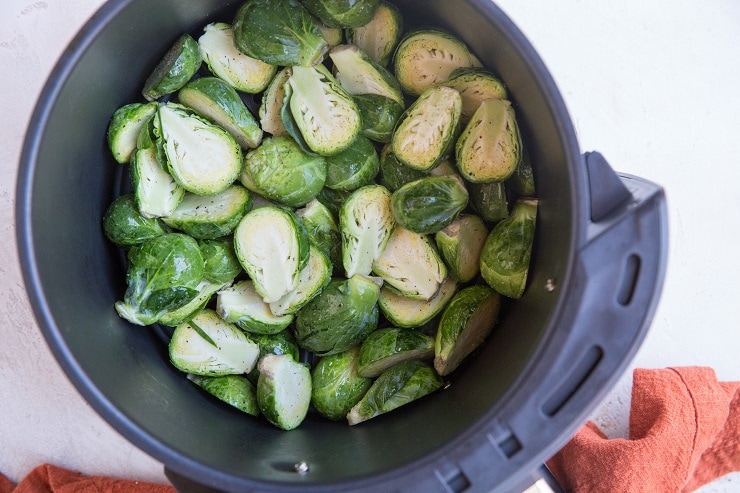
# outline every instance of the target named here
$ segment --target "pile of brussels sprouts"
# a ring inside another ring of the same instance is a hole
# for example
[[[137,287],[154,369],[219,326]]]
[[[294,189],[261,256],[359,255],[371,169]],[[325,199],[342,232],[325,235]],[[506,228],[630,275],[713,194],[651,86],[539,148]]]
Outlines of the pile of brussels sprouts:
[[[124,105],[114,112],[106,136],[115,161],[130,166],[130,189],[111,204],[102,220],[106,237],[127,251],[126,292],[114,309],[132,324],[173,327],[168,351],[172,364],[205,391],[247,413],[262,416],[279,428],[294,429],[311,409],[332,420],[347,419],[352,426],[442,388],[444,379],[478,348],[496,325],[503,297],[518,299],[525,289],[537,208],[532,171],[523,153],[517,121],[504,84],[485,68],[460,39],[439,29],[404,30],[398,8],[378,0],[246,0],[230,23],[210,22],[197,37],[185,33],[171,46],[143,85],[143,101]]]

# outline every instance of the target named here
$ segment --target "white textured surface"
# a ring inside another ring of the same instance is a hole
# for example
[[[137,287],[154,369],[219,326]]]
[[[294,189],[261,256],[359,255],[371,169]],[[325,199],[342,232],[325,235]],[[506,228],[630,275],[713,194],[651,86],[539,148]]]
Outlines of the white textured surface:
[[[512,17],[541,55],[559,85],[574,122],[582,149],[602,151],[615,169],[647,178],[666,187],[670,226],[670,257],[664,292],[653,326],[632,367],[712,366],[722,380],[740,380],[740,364],[737,357],[740,338],[736,322],[736,282],[740,273],[740,227],[740,160],[736,145],[740,140],[740,97],[736,94],[740,71],[739,3],[733,0],[707,2],[571,0],[500,0],[499,5]],[[26,125],[37,95],[57,58],[73,35],[103,1],[99,0],[5,0],[0,3],[0,86],[2,90],[0,132],[0,279],[0,330],[4,331],[0,352],[0,445],[0,470],[16,481],[36,465],[48,461],[85,472],[146,480],[164,481],[161,465],[128,443],[99,418],[71,386],[50,353],[35,324],[24,291],[15,248],[14,201],[17,162]],[[628,371],[592,417],[611,437],[626,436],[631,379]],[[703,493],[740,491],[740,474],[732,474],[702,489]]]

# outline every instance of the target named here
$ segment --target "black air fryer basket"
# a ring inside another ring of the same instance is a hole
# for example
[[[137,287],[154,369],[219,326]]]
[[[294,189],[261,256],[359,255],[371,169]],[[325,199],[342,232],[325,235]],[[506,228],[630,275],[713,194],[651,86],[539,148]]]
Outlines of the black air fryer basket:
[[[582,154],[562,98],[546,68],[524,36],[496,6],[487,0],[396,0],[408,22],[447,28],[462,38],[486,66],[498,74],[508,86],[534,170],[540,203],[534,250],[526,293],[510,310],[478,354],[458,370],[447,389],[354,427],[310,415],[298,429],[286,433],[205,396],[168,362],[167,349],[154,331],[126,323],[112,307],[122,297],[125,269],[116,251],[101,232],[101,217],[114,198],[122,171],[109,155],[104,134],[113,111],[124,104],[140,100],[140,86],[163,53],[182,32],[198,33],[207,22],[231,20],[241,1],[211,0],[111,0],[89,20],[60,58],[43,91],[27,132],[20,165],[17,208],[18,239],[24,277],[39,325],[53,353],[76,388],[108,423],[143,451],[162,462],[174,484],[188,490],[196,484],[227,491],[509,491],[526,483],[535,469],[565,444],[622,374],[646,334],[659,297],[666,263],[666,213],[663,189],[643,179],[615,173],[599,153]],[[300,473],[294,465],[303,463],[308,469]]]

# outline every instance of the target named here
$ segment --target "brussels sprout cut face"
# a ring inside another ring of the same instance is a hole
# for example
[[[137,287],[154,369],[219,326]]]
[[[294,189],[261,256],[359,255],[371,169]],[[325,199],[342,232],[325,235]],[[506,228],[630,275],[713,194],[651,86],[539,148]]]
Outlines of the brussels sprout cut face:
[[[337,82],[351,95],[372,94],[384,96],[395,101],[403,107],[404,101],[399,83],[386,69],[372,61],[366,54],[353,45],[340,45],[330,51],[329,56],[335,65]]]
[[[397,7],[387,2],[381,2],[372,19],[367,23],[359,27],[347,29],[348,42],[357,46],[375,62],[386,67],[403,33],[403,18]]]
[[[266,418],[276,426],[285,430],[290,430],[298,427],[305,418],[307,414],[311,398],[311,376],[308,368],[304,365],[293,360],[291,356],[283,354],[282,355],[268,354],[261,359],[259,365],[260,374],[257,386],[257,398],[260,409]]]

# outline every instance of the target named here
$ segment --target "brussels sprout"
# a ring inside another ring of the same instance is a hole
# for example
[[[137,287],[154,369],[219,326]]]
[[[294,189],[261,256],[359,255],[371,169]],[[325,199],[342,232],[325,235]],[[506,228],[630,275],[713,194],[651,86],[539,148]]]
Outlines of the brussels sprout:
[[[506,184],[508,190],[520,197],[534,197],[536,193],[533,170],[527,147],[522,146],[521,160],[513,174],[507,179]]]
[[[503,82],[484,69],[475,67],[477,68],[462,68],[454,70],[450,75],[448,80],[442,82],[442,85],[453,88],[461,93],[463,104],[461,120],[464,124],[468,122],[483,101],[491,98],[504,100],[508,98],[508,92]]]
[[[327,174],[325,157],[304,152],[292,138],[286,136],[266,138],[258,148],[247,152],[240,178],[241,183],[251,190],[269,199],[290,207],[298,207],[304,205],[317,196],[324,186]]]
[[[470,202],[473,208],[483,220],[491,223],[495,223],[509,216],[507,193],[504,182],[477,183],[467,182],[467,188],[469,192]]]
[[[457,169],[453,162],[449,158],[445,158],[447,159],[442,160],[439,164],[428,172],[428,176],[447,176],[456,178],[467,186],[467,185],[459,174]]]
[[[232,27],[225,23],[212,23],[204,26],[204,33],[198,40],[203,58],[211,72],[237,90],[252,94],[260,93],[265,90],[277,71],[277,66],[269,64],[245,54],[238,50],[234,43],[234,33]]]
[[[359,346],[354,346],[346,351],[321,358],[312,372],[312,403],[314,407],[322,416],[335,421],[344,418],[351,408],[359,401],[369,388],[372,383],[372,379],[360,376],[358,372],[358,366]]]
[[[198,194],[216,194],[226,189],[238,178],[242,165],[242,153],[239,144],[226,130],[205,120],[183,106],[172,103],[166,103],[159,106],[158,117],[155,121],[159,126],[167,159],[167,165],[170,173],[178,184],[188,191]]]
[[[299,361],[299,349],[291,332],[287,330],[283,330],[274,334],[263,334],[247,333],[247,338],[258,344],[260,352],[259,359],[268,354],[277,354],[275,355],[285,354],[291,356],[295,361]],[[246,377],[255,384],[258,380],[259,372],[258,364]]]
[[[213,282],[204,278],[196,288],[197,294],[188,303],[177,309],[163,313],[156,321],[156,323],[170,327],[176,327],[189,321],[198,313],[206,307],[215,293],[231,284],[231,281],[225,282]]]
[[[254,334],[275,334],[281,332],[291,324],[294,318],[291,314],[279,316],[273,314],[268,305],[257,292],[252,281],[248,280],[243,280],[217,292],[216,311],[225,321],[234,324],[244,331]]]
[[[246,378],[239,375],[231,375],[217,376],[213,377],[188,374],[188,379],[213,396],[245,413],[255,416],[259,416],[259,408],[257,402],[256,389],[255,385]]]
[[[411,168],[400,162],[393,153],[390,145],[385,145],[381,151],[380,156],[380,183],[390,191],[393,192],[400,188],[405,184],[428,176],[426,172]]]
[[[391,208],[391,193],[381,185],[368,185],[353,192],[342,206],[339,215],[340,229],[342,236],[342,245],[343,265],[347,277],[352,277],[356,274],[369,275],[372,270],[372,263],[379,257],[386,245],[396,224]]]
[[[239,9],[232,24],[234,43],[237,49],[247,55],[274,66],[312,66],[320,62],[328,49],[328,45],[316,23],[299,1],[295,0],[246,0]]]
[[[486,283],[499,293],[510,298],[518,299],[522,296],[525,290],[534,236],[538,202],[536,199],[520,199],[514,206],[509,217],[496,224],[487,238],[481,253],[480,266],[481,274]]]
[[[327,26],[322,23],[318,22],[317,24],[323,36],[329,47],[333,47],[342,44],[344,36],[343,33],[342,28],[338,27],[333,27]]]
[[[434,356],[434,338],[412,329],[389,327],[387,328],[379,329],[370,334],[361,345],[359,356],[359,375],[366,377],[375,378],[388,368],[403,361],[412,360],[424,360]]]
[[[404,102],[403,95],[399,83],[385,68],[374,62],[355,45],[341,45],[334,48],[329,52],[329,56],[334,64],[336,81],[351,95],[368,94],[377,94],[393,100],[403,106]]]
[[[360,94],[353,97],[361,116],[362,124],[360,132],[363,135],[377,142],[386,143],[390,142],[393,131],[404,110],[403,106],[392,99],[376,94]]]
[[[136,149],[138,136],[142,129],[156,111],[157,107],[156,103],[131,103],[118,108],[114,113],[109,124],[107,132],[107,141],[112,154],[115,160],[120,164],[128,163]]]
[[[320,249],[332,264],[334,272],[342,266],[341,235],[335,219],[328,207],[315,198],[303,208],[296,211],[296,215],[302,219],[308,234],[309,242],[316,247]]]
[[[130,172],[137,206],[143,217],[150,218],[163,217],[171,215],[184,197],[186,191],[177,184],[170,174],[162,168],[157,158],[157,150],[155,146],[144,149],[139,149],[134,153],[131,163]]]
[[[281,112],[285,95],[285,86],[290,76],[291,72],[289,67],[283,67],[272,80],[262,95],[261,102],[258,113],[260,124],[264,132],[270,133],[273,136],[277,136],[288,135],[282,120]]]
[[[390,411],[418,399],[435,391],[442,387],[443,381],[430,365],[417,360],[408,360],[397,364],[384,371],[374,382],[362,399],[353,407],[347,415],[349,425],[354,425]]]
[[[481,63],[469,50],[463,42],[451,34],[437,30],[429,29],[425,29],[410,32],[399,43],[394,55],[394,72],[404,91],[414,95],[420,95],[429,87],[446,81],[454,70],[461,68],[480,67]]]
[[[372,19],[362,26],[346,29],[348,43],[356,45],[369,56],[371,60],[383,66],[387,66],[403,33],[403,18],[397,7],[385,1],[381,1]]]
[[[488,286],[480,285],[475,285],[463,289],[456,294],[445,309],[441,318],[435,341],[435,354],[434,367],[441,376],[447,375],[456,369],[462,361],[474,351],[485,339],[490,333],[497,321],[501,303],[501,296]]]
[[[323,291],[300,310],[296,315],[295,336],[299,347],[323,356],[340,353],[359,343],[371,332],[376,329],[379,317],[377,304],[380,288],[375,282],[363,276],[356,275],[348,279],[333,279]]]
[[[241,219],[251,207],[252,198],[249,192],[243,187],[239,185],[232,185],[223,191],[214,195],[199,195],[187,192],[177,207],[169,216],[162,218],[163,222],[173,228],[180,230],[197,239],[212,239],[222,237],[231,233]]]
[[[242,148],[253,148],[258,146],[262,139],[262,130],[234,88],[218,77],[201,77],[190,82],[179,91],[178,96],[180,102],[192,109],[197,113],[228,131],[236,140]]]
[[[456,145],[456,161],[459,169],[465,179],[472,182],[483,182],[502,181],[508,178],[513,173],[520,161],[521,151],[521,140],[513,108],[507,100],[489,99],[482,102],[470,121],[465,128],[459,138]]]
[[[456,178],[448,176],[433,177],[429,176],[406,184],[393,193],[391,201],[392,212],[398,224],[411,231],[422,234],[435,233],[451,223],[466,206],[468,202],[468,193],[461,181]]]
[[[331,281],[332,266],[328,258],[317,248],[311,245],[309,259],[306,265],[301,270],[298,282],[296,287],[276,301],[269,304],[271,312],[277,316],[296,313],[299,309],[307,303],[321,291]]]
[[[235,279],[242,271],[241,266],[236,256],[232,238],[204,239],[198,242],[204,261],[205,268],[204,273],[204,279],[216,283],[229,283]]]
[[[328,209],[335,217],[339,217],[340,209],[349,197],[355,191],[334,190],[325,186],[317,196],[316,199]]]
[[[381,289],[378,302],[381,312],[390,323],[400,328],[416,328],[428,323],[441,312],[457,290],[457,281],[453,278],[448,276],[441,285],[435,295],[427,301],[414,299],[400,295],[385,287]]]
[[[473,215],[459,215],[453,222],[435,234],[435,241],[441,255],[453,275],[462,283],[470,282],[479,272],[481,251],[488,234],[488,230],[480,217]]]
[[[214,310],[204,309],[189,321],[176,327],[169,343],[169,355],[171,363],[179,370],[186,373],[205,376],[219,376],[233,374],[242,374],[250,372],[256,363],[259,352],[259,346],[248,339],[244,333],[236,327],[220,318]]]
[[[322,155],[336,154],[350,145],[360,131],[361,125],[359,110],[351,97],[336,81],[323,64],[313,67],[293,67],[288,81],[290,93],[286,87],[287,104],[295,124],[306,144],[312,151]],[[283,122],[289,132],[290,131],[284,115]]]
[[[301,269],[308,263],[309,245],[305,229],[293,212],[274,207],[264,207],[248,212],[236,228],[234,235],[234,244],[237,257],[245,270],[254,283],[254,287],[265,303],[273,303],[297,287]]]
[[[401,295],[414,299],[429,300],[437,293],[441,284],[447,276],[446,266],[428,237],[408,230],[398,225],[394,230],[385,248],[373,264],[372,268],[374,274],[382,278],[384,282],[383,286]]]
[[[328,26],[339,26],[343,27],[354,26],[362,26],[371,20],[379,4],[379,0],[302,0],[307,10],[320,19],[322,23]]]
[[[398,160],[415,169],[427,171],[433,168],[441,162],[452,149],[459,134],[459,121],[462,105],[461,95],[456,91],[442,86],[427,89],[406,111],[400,118],[391,139],[392,150]]]
[[[148,101],[153,101],[163,96],[176,92],[181,88],[197,73],[202,63],[202,57],[197,41],[188,34],[183,34],[175,42],[156,66],[144,83],[142,94]]]
[[[339,153],[326,158],[327,172],[325,186],[333,189],[346,190],[354,190],[362,186],[372,183],[379,170],[379,157],[372,142],[362,135],[358,135],[351,145]]]
[[[284,354],[280,355],[268,354],[259,361],[259,369],[260,373],[257,386],[257,401],[260,409],[268,421],[277,427],[287,431],[298,427],[305,418],[307,414],[311,399],[311,375],[309,369],[304,365],[293,360],[291,356]]]
[[[123,300],[116,303],[115,307],[119,315],[132,323],[140,325],[148,325],[153,323],[164,313],[175,310],[186,304],[198,294],[197,287],[203,278],[205,266],[201,252],[196,241],[188,236],[177,233],[169,233],[152,239],[132,248],[128,254],[127,288]]]
[[[115,244],[125,248],[133,246],[166,233],[166,227],[158,218],[147,218],[140,213],[133,194],[125,194],[117,198],[108,208],[103,217],[103,227],[106,237]]]

